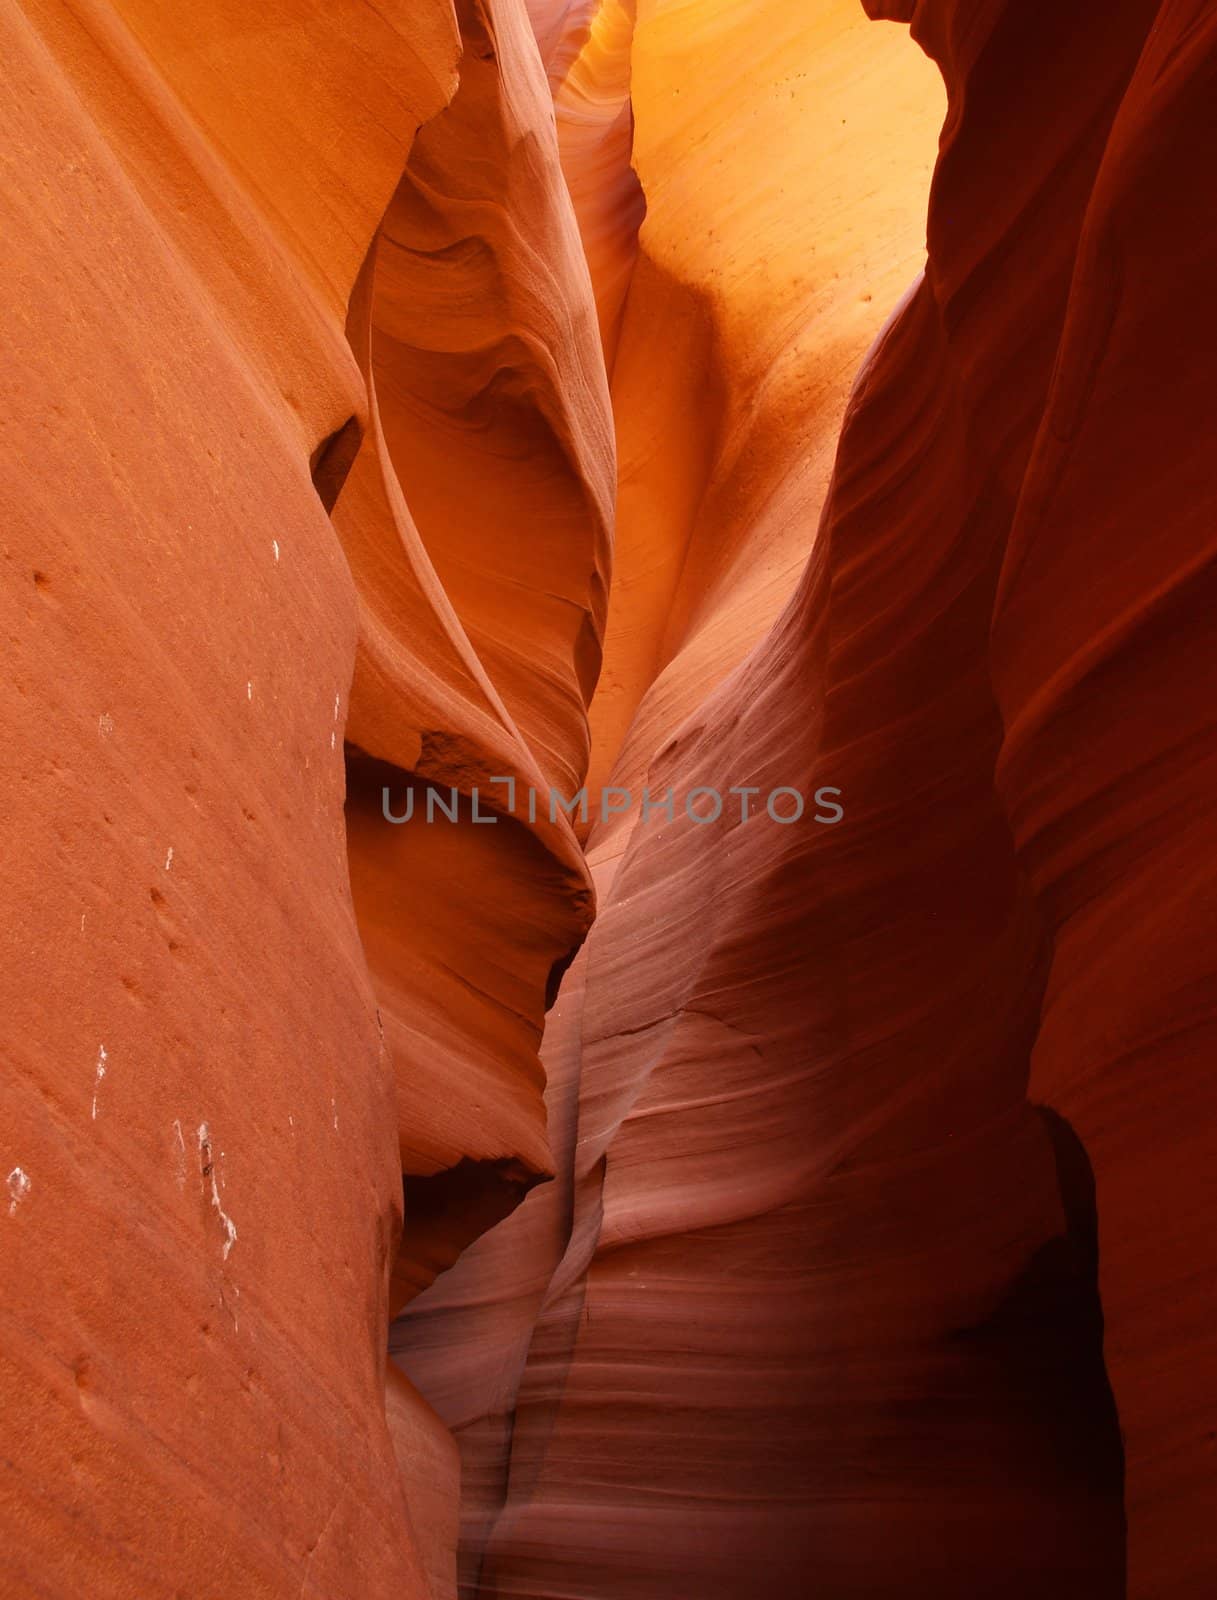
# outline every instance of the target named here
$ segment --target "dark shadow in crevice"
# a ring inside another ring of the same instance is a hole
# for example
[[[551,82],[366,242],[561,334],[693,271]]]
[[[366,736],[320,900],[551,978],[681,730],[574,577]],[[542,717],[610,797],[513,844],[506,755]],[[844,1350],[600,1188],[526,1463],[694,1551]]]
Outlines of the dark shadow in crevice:
[[[1063,1592],[1052,1580],[1069,1579],[1068,1593],[1083,1600],[1123,1600],[1127,1592],[1127,1532],[1124,1502],[1124,1449],[1117,1408],[1104,1361],[1104,1321],[1099,1289],[1099,1238],[1095,1180],[1085,1148],[1068,1121],[1046,1106],[1035,1106],[1052,1147],[1066,1230],[1037,1250],[991,1317],[957,1336],[998,1365],[1002,1389],[1020,1423],[1029,1427],[1035,1439],[1051,1441],[1051,1459],[1063,1486],[1078,1496],[1071,1549],[1061,1549],[1059,1571],[1045,1573],[1045,1596]]]
[[[550,1011],[557,1000],[563,980],[581,950],[584,940],[580,940],[569,949],[565,954],[553,962],[548,974],[545,992],[544,1007],[546,1014]]]
[[[310,471],[314,487],[327,513],[332,512],[362,442],[363,429],[357,417],[353,415],[319,444],[310,456]]]
[[[1080,1440],[1082,1464],[1090,1466],[1096,1489],[1119,1498],[1121,1534],[1121,1595],[1126,1591],[1123,1578],[1126,1537],[1124,1506],[1125,1460],[1118,1410],[1104,1360],[1104,1320],[1099,1281],[1099,1233],[1096,1182],[1086,1149],[1070,1123],[1048,1106],[1035,1106],[1051,1142],[1066,1225],[1065,1243],[1071,1255],[1072,1283],[1062,1308],[1070,1314],[1064,1329],[1068,1336],[1063,1353],[1064,1376],[1071,1389],[1080,1422],[1090,1422],[1089,1441]]]
[[[456,1262],[467,1247],[511,1214],[535,1185],[549,1180],[513,1157],[481,1161],[466,1156],[453,1166],[428,1176],[403,1174],[403,1189],[405,1220],[401,1248],[393,1273],[393,1301],[397,1307],[409,1302]]]

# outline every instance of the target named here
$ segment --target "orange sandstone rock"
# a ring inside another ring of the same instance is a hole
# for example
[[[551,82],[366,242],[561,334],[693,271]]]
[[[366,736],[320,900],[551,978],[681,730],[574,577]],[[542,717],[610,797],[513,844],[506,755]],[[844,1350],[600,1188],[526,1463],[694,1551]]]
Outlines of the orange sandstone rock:
[[[587,761],[586,705],[599,669],[615,480],[613,436],[593,292],[560,162],[546,77],[523,4],[333,7],[277,0],[254,20],[219,0],[190,8],[32,0],[3,13],[15,95],[6,108],[7,465],[11,755],[5,890],[15,948],[5,994],[18,1070],[6,1087],[8,1308],[4,1406],[51,1476],[5,1453],[4,1543],[21,1545],[12,1584],[59,1594],[196,1593],[200,1563],[219,1593],[451,1592],[456,1470],[432,1413],[390,1372],[386,1428],[386,1318],[550,1171],[537,1052],[544,1008],[591,917],[590,879],[565,816],[409,836],[384,820],[379,791],[457,793],[467,814],[478,782],[577,789]],[[398,1251],[403,1172],[412,1222]],[[152,1535],[167,1504],[175,1536]]]
[[[512,0],[461,6],[461,85],[451,104],[420,132],[353,302],[348,328],[367,383],[371,424],[333,513],[360,590],[362,626],[348,735],[352,749],[347,815],[355,903],[399,1087],[399,1137],[410,1224],[394,1286],[395,1310],[551,1172],[538,1052],[545,1008],[592,918],[591,882],[568,818],[548,802],[551,788],[568,797],[581,786],[588,757],[587,706],[599,669],[615,480],[612,426],[590,280],[561,172],[546,82],[525,11]],[[402,817],[415,801],[423,826],[393,825],[383,813]]]
[[[646,208],[633,163],[634,122],[630,100],[635,12],[635,0],[583,0],[579,3],[552,4],[545,0],[530,0],[529,10],[551,87],[562,168],[574,207],[595,293],[606,371],[612,373],[623,308],[637,257],[637,234]]]
[[[1201,188],[1217,157],[1217,22],[1197,0],[869,0],[866,9],[910,25],[941,73],[947,104],[923,250],[923,197],[943,96],[936,69],[847,0],[6,0],[0,37],[12,90],[2,105],[5,1073],[0,1079],[0,1593],[76,1599],[832,1596],[1195,1600],[1213,1586],[1210,1276],[1216,766],[1209,687],[1217,235]],[[733,803],[708,823],[681,802],[696,787],[840,791],[842,819],[786,824]],[[635,804],[580,828],[546,804],[549,789],[627,787]],[[670,817],[636,804],[644,786],[677,797]]]
[[[425,1596],[383,1408],[388,1279],[401,1213],[392,1088],[347,885],[341,742],[358,623],[354,588],[310,473],[310,458],[363,402],[340,315],[418,121],[441,103],[457,57],[443,6],[420,28],[366,9],[336,29],[319,8],[281,6],[255,49],[245,12],[36,4],[3,7],[5,340],[4,761],[5,1050],[0,1142],[9,1199],[0,1214],[0,1279],[5,1285],[0,1364],[0,1587],[15,1597],[336,1594]],[[308,141],[377,121],[376,152],[357,181],[308,158]],[[365,78],[369,54],[417,84],[378,122]],[[251,83],[264,82],[273,105],[256,110]]]
[[[759,5],[723,0],[691,7],[642,1],[632,51],[635,163],[648,205],[612,380],[621,463],[613,604],[603,673],[593,711],[593,782],[639,783],[650,755],[767,630],[794,588],[809,554],[849,384],[870,340],[924,259],[924,202],[943,98],[933,67],[894,32],[870,26],[853,0]]]
[[[602,912],[559,997],[545,1041],[558,1175],[416,1303],[394,1340],[463,1441],[469,1490],[464,1568],[469,1593],[723,1596],[818,1589],[827,1594],[1194,1596],[1213,1574],[1206,1497],[1212,1355],[1204,1310],[1212,1111],[1203,1081],[1212,1026],[1212,709],[1205,687],[1206,563],[1214,509],[1209,372],[1214,230],[1195,212],[1195,176],[1213,151],[1217,38],[1202,7],[1127,1],[1094,20],[1071,7],[891,5],[941,65],[951,99],[930,207],[929,264],[857,375],[818,534],[789,605],[761,564],[765,508],[818,503],[793,491],[813,407],[781,409],[715,540],[709,474],[734,469],[730,407],[752,350],[725,342],[733,294],[756,337],[766,294],[781,313],[783,274],[731,277],[745,245],[720,204],[721,256],[689,224],[703,198],[694,186],[671,246],[674,285],[651,274],[650,240],[665,212],[647,170],[648,38],[694,39],[689,7],[639,8],[632,89],[647,214],[613,381],[622,442],[621,547],[596,724],[601,766],[632,786],[840,785],[846,820],[832,829],[622,817],[589,841]],[[669,364],[629,351],[634,309],[662,288]],[[632,425],[643,438],[645,534],[631,547]],[[681,321],[689,259],[720,274]],[[723,161],[758,163],[737,118]],[[753,8],[734,8],[719,37],[746,38]]]

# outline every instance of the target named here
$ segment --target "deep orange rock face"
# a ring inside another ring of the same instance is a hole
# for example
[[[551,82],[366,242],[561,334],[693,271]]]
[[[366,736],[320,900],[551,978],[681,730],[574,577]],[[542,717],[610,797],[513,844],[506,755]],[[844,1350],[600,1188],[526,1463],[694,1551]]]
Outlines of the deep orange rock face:
[[[1217,234],[1205,186],[1217,160],[1217,17],[1197,0],[1115,0],[1103,10],[1026,1],[850,0],[393,0],[380,6],[7,0],[3,37],[3,716],[4,1069],[0,1093],[0,1596],[741,1599],[759,1594],[1197,1600],[1214,1589],[1213,1087],[1217,748],[1212,661]],[[698,788],[727,796],[708,820],[683,803]]]

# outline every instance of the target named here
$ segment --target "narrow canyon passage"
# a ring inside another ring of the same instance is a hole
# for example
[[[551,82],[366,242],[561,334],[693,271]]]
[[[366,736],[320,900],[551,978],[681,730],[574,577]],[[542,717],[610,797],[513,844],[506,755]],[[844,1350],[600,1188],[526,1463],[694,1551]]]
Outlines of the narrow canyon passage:
[[[554,1174],[394,1324],[392,1353],[457,1433],[464,1467],[461,1593],[475,1595],[802,1592],[873,1596],[911,1570],[929,1593],[1026,1595],[1031,1583],[1099,1596],[1124,1594],[1123,1455],[1103,1358],[1094,1260],[1064,1216],[1051,1146],[1025,1092],[1050,948],[992,784],[1001,731],[983,654],[1013,504],[993,463],[1011,426],[1030,437],[1048,378],[1044,358],[1023,361],[1006,414],[970,416],[956,369],[1005,361],[1000,328],[949,329],[923,283],[855,388],[831,503],[821,519],[849,385],[882,318],[918,274],[942,91],[932,68],[896,30],[877,31],[847,4],[786,13],[776,42],[773,8],[701,17],[642,9],[632,48],[633,161],[648,207],[611,362],[619,467],[615,558],[603,670],[593,702],[589,850],[599,916],[549,1015],[543,1048]],[[622,796],[785,787],[809,795],[827,783],[844,797],[845,836],[733,814],[647,818]],[[1045,355],[1059,336],[1065,283],[1048,275],[1036,301]],[[749,208],[729,204],[763,160],[768,180]],[[682,359],[655,371],[659,337],[676,338]],[[742,80],[748,92],[728,125],[720,106]],[[968,482],[943,496],[959,463]]]
[[[1203,200],[1217,153],[1217,12],[1195,0],[629,0],[268,0],[255,15],[224,0],[1,0],[4,259],[3,824],[5,1066],[0,1091],[0,1600],[746,1600],[768,1594],[842,1600],[1197,1600],[1214,1588],[1213,1093],[1217,741],[1210,592],[1217,513],[1217,223]]]

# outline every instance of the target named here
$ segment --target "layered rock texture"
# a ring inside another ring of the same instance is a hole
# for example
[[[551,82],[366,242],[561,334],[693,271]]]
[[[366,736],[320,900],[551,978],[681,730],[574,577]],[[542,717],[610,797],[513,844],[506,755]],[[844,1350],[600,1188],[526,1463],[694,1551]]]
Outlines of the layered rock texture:
[[[0,0],[4,324],[3,1071],[0,1087],[0,1594],[7,1600],[287,1600],[750,1600],[755,1594],[1197,1600],[1217,1587],[1213,1057],[1217,938],[1212,548],[1217,528],[1217,224],[1206,196],[1217,155],[1217,13],[1199,0],[868,0],[729,0],[269,0],[254,13],[221,0]],[[684,804],[698,788],[726,797],[717,816]]]

